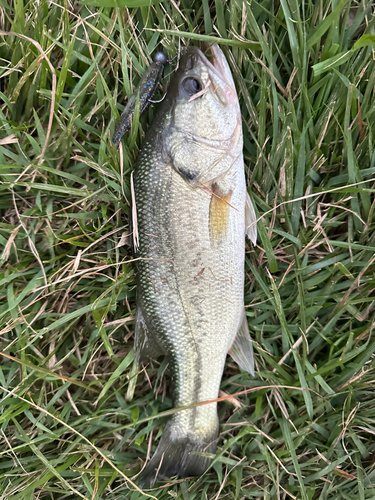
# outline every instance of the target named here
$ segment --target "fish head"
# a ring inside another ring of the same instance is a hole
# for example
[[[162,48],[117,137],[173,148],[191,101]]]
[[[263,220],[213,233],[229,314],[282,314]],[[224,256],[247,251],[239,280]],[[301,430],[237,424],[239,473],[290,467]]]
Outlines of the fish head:
[[[191,47],[181,60],[177,71],[169,87],[166,99],[170,117],[169,125],[164,132],[163,152],[167,155],[170,164],[179,172],[186,181],[196,186],[207,185],[228,171],[231,166],[242,152],[243,147],[241,117],[238,99],[232,75],[227,61],[222,51],[216,44],[204,52],[196,47]]]

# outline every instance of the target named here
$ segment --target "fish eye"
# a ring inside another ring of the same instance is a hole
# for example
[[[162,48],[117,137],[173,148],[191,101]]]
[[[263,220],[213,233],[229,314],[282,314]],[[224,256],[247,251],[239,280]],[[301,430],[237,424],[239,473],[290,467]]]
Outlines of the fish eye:
[[[203,85],[201,81],[198,79],[194,77],[187,77],[182,81],[181,85],[183,90],[190,96],[197,94],[197,93],[203,89]]]

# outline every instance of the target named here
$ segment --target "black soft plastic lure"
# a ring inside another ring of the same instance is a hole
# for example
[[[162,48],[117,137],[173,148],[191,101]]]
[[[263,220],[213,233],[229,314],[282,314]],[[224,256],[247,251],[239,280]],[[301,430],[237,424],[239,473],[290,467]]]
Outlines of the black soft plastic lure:
[[[148,106],[160,83],[164,66],[167,61],[167,56],[162,52],[157,52],[154,57],[153,61],[143,74],[139,83],[133,94],[130,98],[121,116],[112,139],[113,144],[117,147],[125,133],[130,130],[135,110],[138,93],[139,95],[139,112],[141,115]]]

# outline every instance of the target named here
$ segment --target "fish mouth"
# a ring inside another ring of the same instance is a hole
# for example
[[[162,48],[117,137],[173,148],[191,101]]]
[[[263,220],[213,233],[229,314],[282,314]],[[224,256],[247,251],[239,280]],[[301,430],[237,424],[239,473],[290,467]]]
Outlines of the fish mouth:
[[[223,52],[217,44],[210,45],[205,42],[201,42],[201,51],[204,59],[206,63],[210,64],[214,67],[212,69],[216,70],[218,76],[230,86],[234,88],[234,83],[230,69],[226,58]]]
[[[199,48],[194,46],[189,48],[189,52],[194,54],[201,59],[214,78],[216,76],[222,83],[220,93],[223,93],[225,104],[231,104],[237,97],[237,96],[233,79],[228,63],[220,47],[216,44],[210,45],[206,42],[202,42]]]

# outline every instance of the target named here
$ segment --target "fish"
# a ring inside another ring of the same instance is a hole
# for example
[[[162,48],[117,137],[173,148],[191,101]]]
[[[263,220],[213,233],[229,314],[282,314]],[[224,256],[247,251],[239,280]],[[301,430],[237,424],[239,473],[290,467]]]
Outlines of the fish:
[[[123,136],[130,130],[136,107],[137,99],[139,95],[139,114],[141,115],[149,105],[161,81],[164,66],[169,58],[162,51],[157,51],[153,59],[153,63],[150,64],[143,74],[138,85],[129,100],[121,116],[118,124],[116,127],[112,140],[113,143],[117,148]]]
[[[137,232],[135,254],[137,265],[137,294],[134,351],[136,363],[163,355],[168,357],[173,383],[173,405],[179,409],[166,424],[155,452],[140,476],[139,485],[151,486],[158,480],[174,476],[185,477],[202,475],[213,461],[206,455],[216,452],[219,426],[216,401],[228,352],[243,370],[254,374],[253,350],[244,307],[245,232],[256,245],[256,215],[246,187],[243,154],[243,140],[240,108],[235,86],[228,62],[217,44],[206,50],[191,46],[182,58],[152,125],[147,133],[133,176],[133,231]]]

